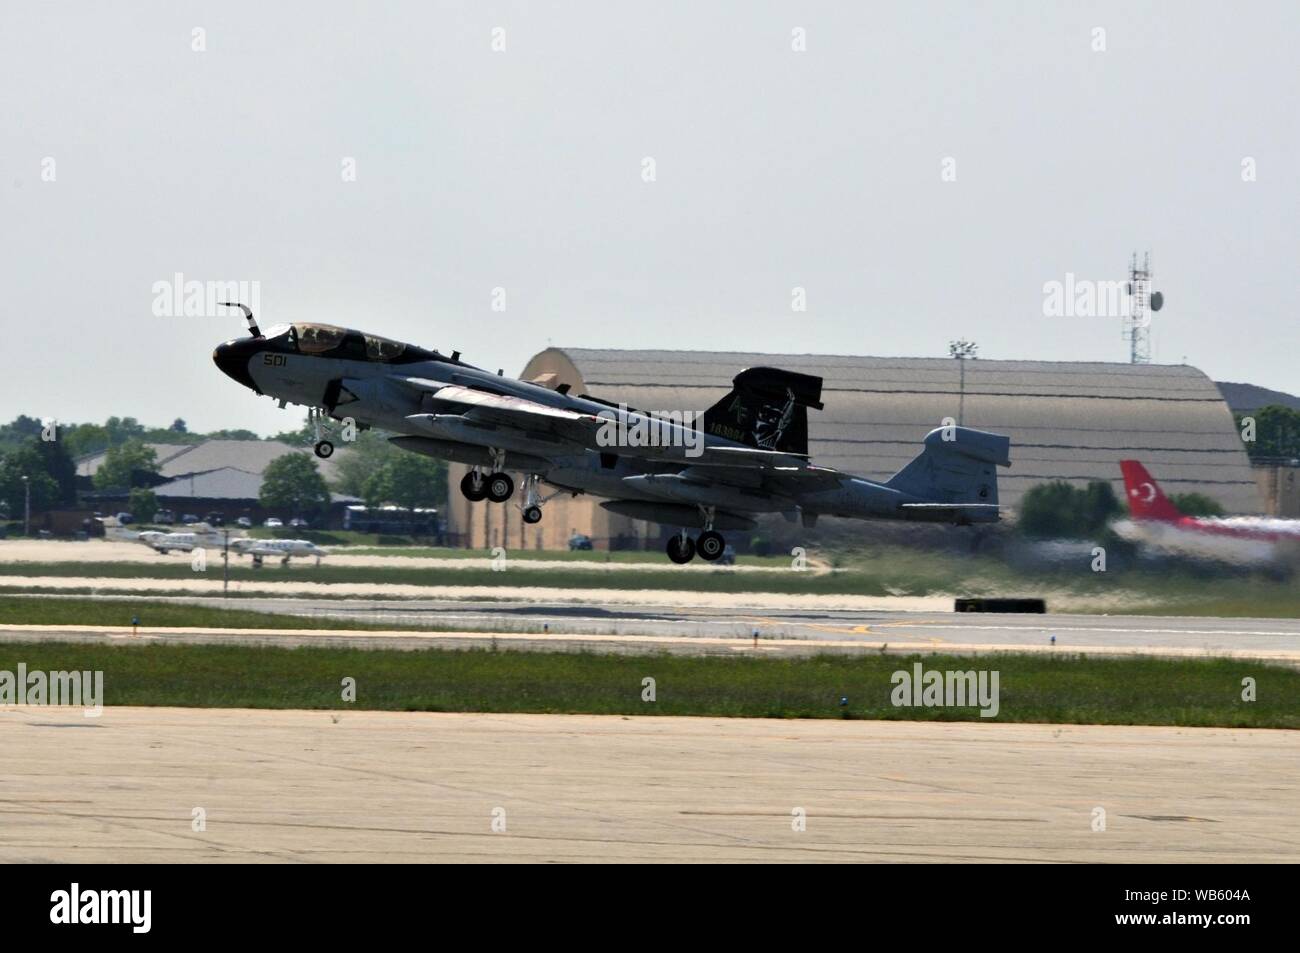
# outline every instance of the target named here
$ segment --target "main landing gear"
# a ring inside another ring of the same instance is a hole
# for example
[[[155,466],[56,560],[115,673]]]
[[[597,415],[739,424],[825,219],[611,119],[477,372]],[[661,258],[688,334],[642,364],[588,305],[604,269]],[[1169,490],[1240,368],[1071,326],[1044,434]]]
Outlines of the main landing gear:
[[[475,466],[462,479],[460,486],[463,495],[473,503],[486,499],[498,503],[504,502],[512,496],[515,488],[514,481],[504,470],[505,456],[504,451],[492,450],[492,471],[485,476],[480,467]]]
[[[693,541],[684,529],[670,538],[667,545],[667,553],[671,561],[677,564],[687,564],[697,554],[706,561],[715,561],[723,555],[726,545],[724,536],[712,528],[715,511],[713,507],[701,507],[701,512],[704,520],[705,530]]]
[[[463,477],[460,486],[462,494],[470,501],[476,502],[486,499],[498,503],[507,501],[514,493],[514,481],[508,474],[498,471],[485,475],[476,467]]]
[[[460,487],[462,494],[472,502],[486,500],[499,503],[507,501],[514,495],[515,481],[501,469],[504,465],[504,454],[494,452],[493,471],[486,474],[478,467],[472,468],[461,480]],[[527,474],[522,487],[524,499],[520,507],[524,523],[532,525],[541,521],[543,514],[543,506],[554,494],[542,498],[539,492],[540,476],[536,474]]]

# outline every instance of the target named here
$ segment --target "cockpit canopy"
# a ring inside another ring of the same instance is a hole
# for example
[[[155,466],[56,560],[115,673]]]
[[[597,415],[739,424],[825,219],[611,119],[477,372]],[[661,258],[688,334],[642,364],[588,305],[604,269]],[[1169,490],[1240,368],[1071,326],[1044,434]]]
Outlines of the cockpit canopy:
[[[290,325],[279,325],[267,330],[265,338],[287,352],[349,360],[383,363],[402,363],[438,359],[437,354],[418,347],[378,336],[326,324],[308,323],[298,323]]]

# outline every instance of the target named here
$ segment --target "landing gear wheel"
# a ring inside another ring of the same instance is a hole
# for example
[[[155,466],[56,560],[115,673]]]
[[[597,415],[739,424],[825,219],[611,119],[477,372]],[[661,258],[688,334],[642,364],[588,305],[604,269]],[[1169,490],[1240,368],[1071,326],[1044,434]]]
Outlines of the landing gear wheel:
[[[543,515],[541,507],[536,505],[525,507],[522,513],[523,521],[528,524],[535,524],[541,521]]]
[[[489,475],[486,480],[486,496],[490,501],[498,503],[504,502],[510,498],[514,491],[514,481],[509,475],[503,472],[496,472]]]
[[[334,451],[334,446],[329,440],[320,440],[314,446],[314,452],[320,458],[325,459],[331,457]]]
[[[721,533],[713,530],[709,530],[702,533],[695,542],[696,550],[701,558],[708,561],[715,561],[722,555],[725,549],[725,540]]]
[[[695,545],[690,538],[680,534],[676,534],[669,539],[667,546],[667,553],[671,561],[677,564],[686,564],[695,556]]]
[[[462,478],[460,488],[463,495],[472,502],[477,502],[486,498],[488,490],[487,481],[478,473],[471,471]]]

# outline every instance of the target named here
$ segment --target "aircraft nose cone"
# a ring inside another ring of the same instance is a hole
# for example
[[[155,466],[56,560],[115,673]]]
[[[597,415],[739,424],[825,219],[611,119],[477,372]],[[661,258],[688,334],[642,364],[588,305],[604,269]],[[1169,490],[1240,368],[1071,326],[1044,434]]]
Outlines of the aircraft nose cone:
[[[260,392],[249,371],[249,362],[260,349],[260,343],[255,338],[229,341],[217,346],[212,355],[214,363],[225,374],[239,383],[255,391]]]

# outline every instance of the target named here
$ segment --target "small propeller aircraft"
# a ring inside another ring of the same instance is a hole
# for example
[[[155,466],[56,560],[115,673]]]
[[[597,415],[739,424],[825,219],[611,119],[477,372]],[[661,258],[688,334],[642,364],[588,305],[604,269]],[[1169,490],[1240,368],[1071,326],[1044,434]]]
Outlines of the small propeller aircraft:
[[[206,523],[194,523],[187,531],[175,532],[165,532],[153,530],[139,532],[136,536],[137,541],[149,546],[164,556],[171,551],[190,552],[196,548],[213,548],[220,549],[223,545],[223,534]]]
[[[320,565],[321,558],[329,554],[309,540],[287,539],[257,539],[249,537],[241,537],[230,541],[231,551],[237,554],[250,556],[254,567],[261,567],[264,557],[278,557],[282,565],[287,566],[292,557],[315,557],[316,565]]]
[[[545,502],[559,493],[592,493],[612,512],[682,528],[667,543],[668,556],[677,563],[721,558],[727,545],[720,531],[752,528],[759,513],[779,513],[812,527],[819,515],[966,524],[999,520],[996,466],[1010,466],[1008,437],[954,425],[937,428],[925,436],[921,453],[888,481],[879,483],[811,463],[808,453],[807,409],[821,410],[821,378],[772,367],[753,367],[736,374],[730,393],[703,414],[702,429],[679,415],[646,413],[557,387],[509,378],[466,363],[457,350],[449,355],[359,331],[318,323],[281,324],[262,332],[248,306],[227,301],[244,312],[250,334],[218,345],[212,359],[223,373],[258,394],[307,407],[316,433],[315,453],[324,459],[334,453],[329,421],[353,420],[360,428],[375,427],[396,434],[389,440],[405,449],[470,466],[459,489],[470,501],[506,502],[516,491],[508,470],[523,474],[522,518],[529,524],[541,521]],[[543,497],[542,482],[555,490]],[[686,529],[703,529],[693,540]]]

